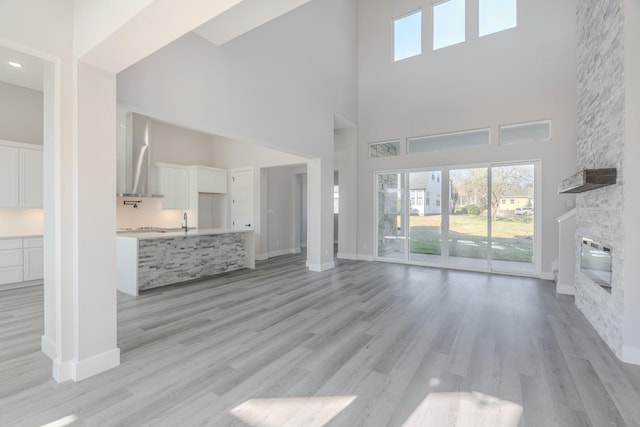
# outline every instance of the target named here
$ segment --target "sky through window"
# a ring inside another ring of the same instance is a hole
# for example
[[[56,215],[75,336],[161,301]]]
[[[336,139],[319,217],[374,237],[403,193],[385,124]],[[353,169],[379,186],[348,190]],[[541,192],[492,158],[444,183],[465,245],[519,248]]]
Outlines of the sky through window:
[[[409,15],[394,20],[394,62],[417,55],[421,54],[421,28],[422,14],[420,10]]]

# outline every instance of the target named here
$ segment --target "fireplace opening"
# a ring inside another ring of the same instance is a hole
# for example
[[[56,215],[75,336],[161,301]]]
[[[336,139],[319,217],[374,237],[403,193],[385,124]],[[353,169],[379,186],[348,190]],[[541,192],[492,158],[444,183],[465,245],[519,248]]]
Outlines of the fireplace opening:
[[[581,271],[598,285],[609,292],[611,292],[612,276],[612,247],[597,242],[590,238],[582,237],[581,242]]]

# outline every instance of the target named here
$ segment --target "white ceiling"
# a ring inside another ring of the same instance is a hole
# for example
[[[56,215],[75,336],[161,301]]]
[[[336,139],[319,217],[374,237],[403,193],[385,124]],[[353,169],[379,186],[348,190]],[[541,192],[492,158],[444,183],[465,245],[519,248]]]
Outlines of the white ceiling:
[[[235,6],[193,31],[197,34],[216,45],[221,45],[274,19],[306,3],[311,0],[243,0]],[[41,59],[4,47],[0,45],[0,81],[40,91],[43,91],[43,64]],[[23,64],[23,68],[18,69],[8,65],[9,60]]]
[[[311,0],[243,0],[235,6],[194,30],[194,32],[214,44],[219,46],[272,20],[306,3]]]
[[[40,91],[43,91],[43,64],[41,59],[1,46],[0,47],[0,81]],[[14,68],[8,64],[9,60],[23,64],[23,68]]]

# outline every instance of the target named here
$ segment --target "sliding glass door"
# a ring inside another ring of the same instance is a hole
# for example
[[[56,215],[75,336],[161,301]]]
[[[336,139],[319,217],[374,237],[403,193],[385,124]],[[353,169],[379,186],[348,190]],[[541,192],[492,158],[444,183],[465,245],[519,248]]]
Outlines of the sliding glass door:
[[[486,269],[489,249],[488,210],[488,168],[479,168],[453,169],[448,173],[451,184],[449,226],[449,261],[451,265],[471,268]]]
[[[530,164],[491,167],[491,174],[491,225],[492,235],[491,258],[494,269],[532,273],[535,271],[535,164]]]
[[[538,274],[536,240],[537,234],[536,197],[537,163],[495,165],[404,171],[376,174],[377,196],[377,259],[399,261],[428,265],[437,265],[484,271],[498,271],[531,274]]]
[[[442,253],[442,171],[436,171],[410,172],[408,175],[409,195],[409,260],[422,261],[438,262]]]
[[[377,255],[379,259],[401,260],[405,260],[407,252],[406,244],[407,236],[405,225],[407,221],[405,213],[406,206],[404,187],[405,173],[383,173],[377,175]]]

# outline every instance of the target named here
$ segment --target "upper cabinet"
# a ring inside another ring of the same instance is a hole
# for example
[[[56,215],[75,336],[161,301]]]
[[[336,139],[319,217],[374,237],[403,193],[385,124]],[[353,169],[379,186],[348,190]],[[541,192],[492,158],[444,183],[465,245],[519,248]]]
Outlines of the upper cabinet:
[[[4,141],[0,141],[0,207],[11,208],[42,208],[43,204],[43,155],[41,146]]]
[[[227,171],[224,169],[202,166],[191,166],[191,178],[194,179],[197,184],[197,193],[210,193],[227,194]]]
[[[41,150],[21,149],[20,152],[20,203],[22,207],[29,208],[41,208],[43,205],[43,153]]]
[[[156,163],[157,173],[157,191],[164,196],[163,201],[163,209],[189,209],[189,168],[185,166],[162,163]]]

